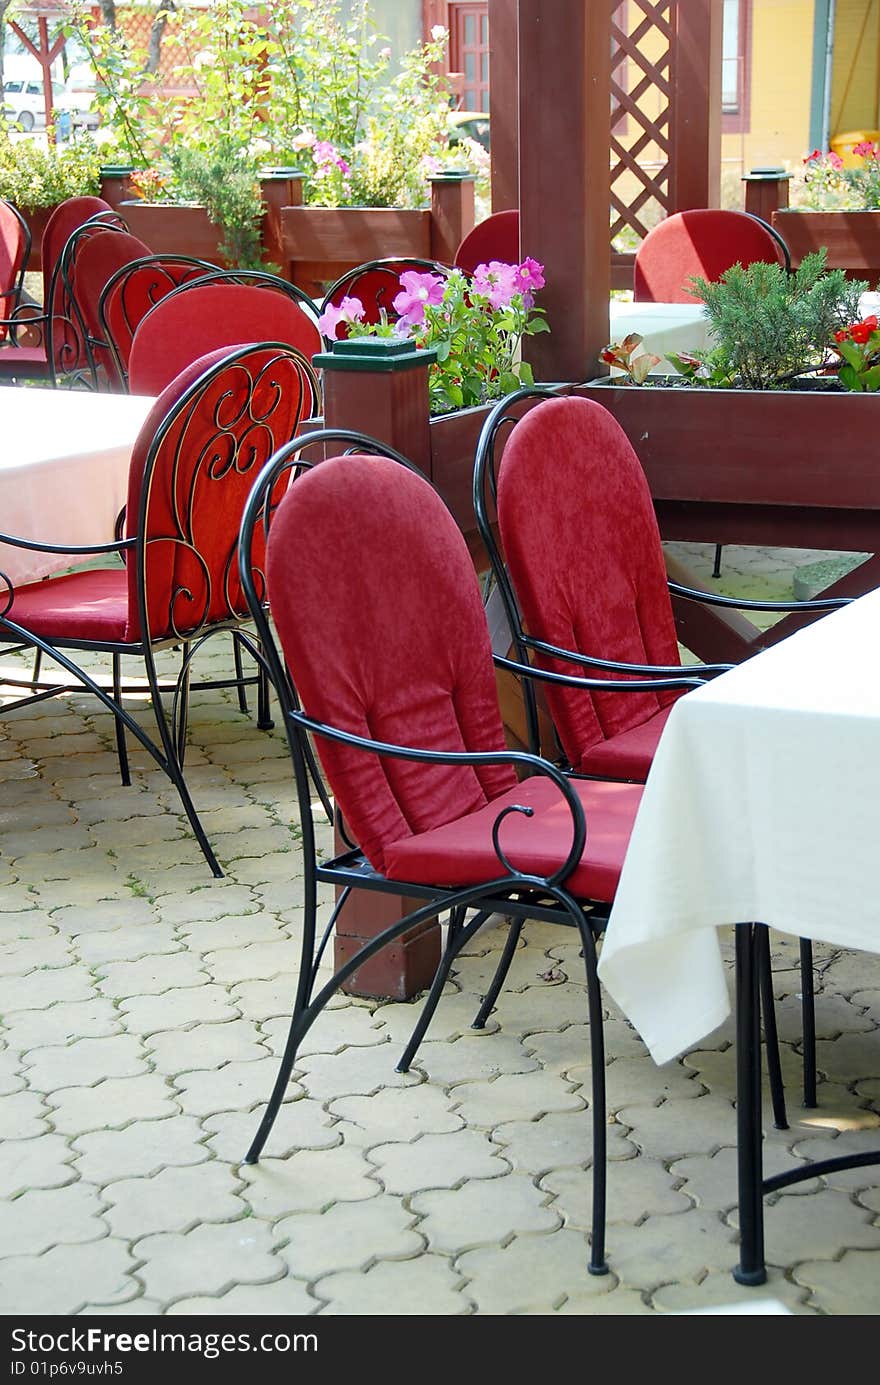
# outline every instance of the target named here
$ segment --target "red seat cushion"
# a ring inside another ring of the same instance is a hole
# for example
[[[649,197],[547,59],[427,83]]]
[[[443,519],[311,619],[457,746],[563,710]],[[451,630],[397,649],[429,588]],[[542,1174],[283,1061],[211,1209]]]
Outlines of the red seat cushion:
[[[634,301],[694,303],[696,299],[688,283],[689,276],[700,276],[714,283],[735,263],[746,266],[754,262],[784,263],[784,255],[771,231],[758,220],[744,212],[733,209],[710,209],[699,208],[673,214],[651,229],[636,253],[634,268]]]
[[[587,749],[575,769],[582,773],[603,777],[632,780],[643,783],[647,776],[663,730],[672,707],[671,703],[657,712],[647,720],[617,734],[597,742]]]
[[[462,886],[479,883],[506,873],[493,848],[492,829],[503,808],[515,804],[533,808],[534,817],[510,812],[499,830],[500,847],[513,866],[526,874],[549,875],[562,863],[571,840],[571,813],[557,787],[546,777],[536,776],[516,786],[477,811],[429,831],[399,840],[386,849],[386,871],[391,878],[416,883]],[[643,788],[638,785],[571,780],[571,785],[584,806],[587,822],[587,842],[579,864],[564,884],[577,898],[612,902]]]
[[[12,378],[18,376],[29,378],[49,378],[49,366],[46,351],[43,346],[15,346],[5,343],[0,349],[0,378]]]
[[[73,639],[108,641],[122,641],[125,637],[128,614],[127,574],[123,568],[113,569],[96,569],[55,577],[16,588],[9,618],[41,637],[61,641]]]

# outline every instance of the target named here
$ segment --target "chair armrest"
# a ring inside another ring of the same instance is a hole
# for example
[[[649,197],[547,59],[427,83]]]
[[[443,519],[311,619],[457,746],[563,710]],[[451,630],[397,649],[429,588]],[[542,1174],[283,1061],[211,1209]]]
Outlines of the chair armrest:
[[[709,605],[743,610],[766,611],[800,611],[819,610],[829,611],[849,604],[855,598],[847,597],[821,598],[799,601],[761,601],[727,597],[687,587],[670,580],[668,586],[670,593],[684,599],[696,601]]]
[[[537,681],[570,687],[604,691],[654,691],[679,688],[692,688],[702,686],[708,679],[699,675],[700,666],[696,666],[697,674],[691,676],[685,666],[680,666],[677,677],[672,675],[647,678],[616,679],[594,678],[563,674],[541,669],[496,655],[494,659],[496,667]],[[716,666],[718,672],[727,670],[728,666]],[[629,665],[616,666],[626,670]]]
[[[678,676],[684,666],[680,665],[659,665],[628,663],[621,661],[606,660],[561,648],[529,636],[523,636],[523,644],[537,652],[577,664],[606,669],[613,672],[627,672],[666,676]],[[704,680],[730,670],[734,666],[730,664],[696,664],[687,666],[689,673],[693,676],[698,675]],[[609,687],[605,680],[595,680],[598,687]]]
[[[54,544],[44,541],[27,540],[21,537],[0,532],[0,543],[23,549],[70,555],[94,556],[103,553],[112,553],[135,546],[137,541],[136,537],[99,544],[85,545],[66,545]]]
[[[313,719],[300,710],[289,708],[286,714],[296,727],[315,736],[384,756],[433,764],[471,766],[507,764],[525,769],[529,774],[543,774],[555,783],[571,814],[573,835],[572,845],[563,863],[552,875],[542,878],[550,887],[559,884],[566,879],[580,859],[585,844],[587,825],[583,806],[564,772],[544,758],[530,753],[508,750],[489,752],[446,752],[381,742],[346,732]],[[509,805],[500,814],[493,827],[493,844],[500,863],[507,873],[516,873],[504,857],[499,844],[499,830],[503,818],[515,810],[532,817],[533,809]]]

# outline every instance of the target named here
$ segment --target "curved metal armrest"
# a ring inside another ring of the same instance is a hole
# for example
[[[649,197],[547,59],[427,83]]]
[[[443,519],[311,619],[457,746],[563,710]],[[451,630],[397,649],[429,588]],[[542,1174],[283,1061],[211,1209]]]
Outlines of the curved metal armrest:
[[[577,664],[606,669],[616,672],[629,672],[672,677],[680,675],[683,665],[656,665],[607,660],[574,652],[524,635],[523,642],[538,652]],[[690,676],[700,676],[701,681],[730,670],[733,664],[695,664],[687,666]],[[605,680],[583,680],[589,685],[608,688],[610,684]],[[627,682],[624,687],[639,686]]]
[[[761,601],[727,597],[687,587],[670,580],[668,586],[671,594],[690,600],[698,601],[704,604],[743,610],[770,611],[798,611],[821,610],[829,611],[846,605],[856,598],[846,597],[824,598],[800,601]]]
[[[550,778],[557,786],[571,813],[573,832],[572,845],[562,865],[551,875],[543,878],[551,885],[559,883],[569,875],[580,859],[586,839],[586,820],[583,807],[567,776],[548,760],[530,753],[508,750],[493,752],[445,752],[381,742],[349,733],[315,720],[298,710],[289,709],[287,715],[293,723],[316,736],[381,755],[433,764],[470,766],[510,764]],[[498,830],[505,811],[501,812],[493,830],[493,842],[498,853]],[[521,812],[530,817],[533,810],[524,807]],[[510,868],[499,853],[499,859],[509,872]]]
[[[120,550],[134,547],[137,541],[135,537],[101,544],[85,545],[59,545],[41,541],[30,540],[0,532],[0,542],[16,547],[36,551],[40,551],[70,555],[94,556],[103,553],[112,553]]]
[[[515,674],[558,685],[602,691],[640,691],[698,687],[703,685],[708,679],[698,676],[689,676],[681,665],[678,676],[665,676],[653,678],[611,679],[602,679],[556,673],[496,655],[494,659],[495,665]],[[732,666],[723,666],[725,671]],[[723,671],[720,665],[717,671]],[[629,667],[624,665],[615,667]]]

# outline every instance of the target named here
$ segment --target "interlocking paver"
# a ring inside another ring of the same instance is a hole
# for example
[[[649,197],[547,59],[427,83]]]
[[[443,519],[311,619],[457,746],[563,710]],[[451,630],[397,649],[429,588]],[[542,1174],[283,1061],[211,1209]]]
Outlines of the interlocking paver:
[[[429,1188],[453,1188],[466,1179],[490,1179],[509,1173],[510,1167],[484,1133],[465,1129],[461,1131],[441,1134],[426,1134],[409,1143],[391,1143],[379,1145],[369,1150],[368,1159],[375,1167],[385,1189],[391,1193],[410,1194]]]
[[[307,1099],[285,1101],[280,1108],[263,1156],[282,1161],[300,1149],[330,1149],[342,1143],[342,1131],[330,1118],[321,1104]],[[253,1111],[224,1112],[205,1117],[201,1125],[209,1135],[207,1145],[218,1157],[237,1165],[242,1161],[253,1140],[263,1113],[263,1106]]]
[[[70,1136],[107,1128],[119,1128],[135,1120],[156,1120],[176,1114],[178,1109],[174,1093],[159,1075],[149,1073],[141,1076],[108,1079],[89,1087],[75,1086],[53,1093],[46,1099],[55,1128]]]
[[[48,1093],[72,1086],[88,1086],[104,1079],[134,1076],[147,1072],[147,1061],[142,1047],[133,1035],[119,1034],[109,1037],[80,1039],[66,1046],[51,1046],[33,1050],[25,1056],[27,1081],[34,1090]]]
[[[39,1255],[53,1245],[74,1244],[103,1238],[106,1234],[106,1226],[101,1217],[103,1206],[101,1199],[94,1189],[81,1182],[74,1182],[59,1188],[27,1191],[10,1201],[0,1204],[0,1244],[12,1247],[27,1248],[28,1252]]]
[[[673,1215],[649,1215],[637,1225],[618,1223],[608,1229],[607,1250],[610,1268],[625,1286],[652,1289],[666,1283],[687,1280],[697,1283],[709,1269],[731,1269],[736,1259],[736,1237],[732,1229],[724,1226],[715,1214],[705,1210],[693,1208]]]
[[[30,1189],[56,1188],[73,1181],[77,1176],[71,1164],[75,1153],[61,1135],[47,1133],[39,1139],[5,1140],[0,1144],[0,1187],[5,1198],[13,1198]]]
[[[288,1276],[268,1284],[236,1286],[220,1297],[211,1298],[202,1296],[180,1300],[169,1308],[168,1316],[212,1315],[223,1316],[269,1316],[290,1317],[303,1316],[316,1313],[321,1305],[303,1284]]]
[[[420,1214],[419,1230],[427,1237],[431,1249],[450,1253],[488,1243],[504,1242],[515,1233],[551,1230],[560,1225],[561,1217],[549,1204],[553,1201],[522,1174],[509,1173],[490,1182],[470,1177],[458,1190],[421,1191],[410,1199],[412,1208]]]
[[[506,1158],[513,1166],[537,1177],[553,1169],[585,1166],[592,1159],[592,1114],[582,1107],[559,1114],[546,1114],[537,1119],[504,1122],[496,1126],[491,1135],[492,1140],[500,1146]],[[609,1159],[628,1159],[637,1152],[622,1126],[611,1123],[606,1130]]]
[[[541,1073],[526,1073],[499,1077],[488,1083],[465,1082],[454,1087],[455,1107],[469,1125],[490,1126],[528,1114],[537,1117],[547,1112],[580,1109],[584,1103],[580,1096],[568,1090],[566,1084],[560,1080],[554,1080]]]
[[[147,1295],[166,1300],[206,1293],[218,1294],[238,1283],[260,1283],[279,1278],[284,1268],[272,1251],[278,1238],[252,1218],[244,1217],[239,1220],[219,1225],[202,1224],[184,1234],[165,1233],[147,1236],[133,1244],[133,1251],[142,1262],[137,1275],[143,1281]]]
[[[55,1004],[44,1010],[28,1010],[6,1015],[4,1021],[6,1036],[11,1048],[21,1051],[30,1050],[41,1044],[49,1045],[63,1043],[76,1038],[95,1038],[121,1032],[120,1014],[108,998],[96,998],[85,1001]]]
[[[14,1255],[0,1261],[0,1299],[6,1313],[45,1316],[67,1315],[79,1312],[89,1302],[98,1312],[114,1304],[122,1304],[138,1295],[140,1287],[132,1273],[137,1262],[123,1242],[105,1239],[86,1244],[55,1246],[42,1255]]]
[[[100,966],[98,986],[102,993],[115,998],[143,995],[160,995],[175,988],[204,986],[209,979],[199,959],[184,951],[147,957],[134,962],[108,963]]]
[[[292,1198],[302,1210],[320,1210],[336,1202],[351,1202],[377,1197],[381,1191],[379,1182],[372,1177],[372,1168],[361,1156],[359,1151],[337,1145],[320,1151],[308,1149],[296,1151],[283,1160],[263,1154],[259,1165],[241,1167],[241,1175],[247,1181],[241,1197],[261,1216],[280,1217],[286,1211]]]
[[[201,1163],[210,1158],[210,1151],[203,1142],[205,1133],[193,1116],[173,1115],[168,1119],[136,1120],[119,1130],[97,1129],[71,1140],[71,1148],[77,1153],[76,1168],[82,1177],[98,1185],[129,1177],[148,1177],[165,1167],[182,1168]]]
[[[49,1129],[48,1119],[50,1112],[39,1094],[24,1089],[4,1096],[0,1097],[0,1126],[6,1139],[28,1139]]]
[[[877,1253],[856,1249],[846,1249],[838,1262],[833,1264],[826,1260],[808,1261],[797,1265],[792,1272],[795,1282],[809,1290],[808,1303],[821,1303],[824,1312],[836,1315],[876,1315],[880,1292],[880,1258]]]
[[[135,996],[120,1000],[119,1006],[128,1029],[137,1034],[147,1036],[166,1030],[198,1023],[213,1024],[237,1018],[238,1010],[231,1002],[229,994],[223,987],[211,984],[197,986],[172,987],[155,995]]]
[[[468,1279],[465,1292],[474,1302],[480,1314],[522,1313],[530,1309],[550,1312],[574,1293],[602,1298],[616,1287],[615,1275],[589,1276],[586,1268],[589,1257],[588,1240],[584,1234],[560,1228],[551,1234],[516,1236],[504,1246],[493,1246],[467,1251],[455,1259],[456,1268]]]
[[[260,1040],[260,1034],[252,1022],[237,1018],[224,1022],[196,1025],[191,1028],[152,1033],[143,1043],[156,1070],[170,1075],[202,1069],[215,1069],[229,1062],[252,1061],[266,1056],[267,1048]]]
[[[95,968],[101,968],[108,963],[122,961],[136,961],[150,955],[167,954],[182,950],[182,945],[171,928],[154,921],[141,927],[132,926],[126,917],[124,926],[108,930],[79,935],[75,941],[77,954],[86,965]]]
[[[113,1234],[123,1239],[132,1239],[158,1232],[185,1231],[201,1222],[228,1222],[242,1215],[243,1205],[236,1193],[242,1185],[226,1163],[212,1161],[206,1164],[182,1168],[164,1168],[152,1177],[130,1179],[110,1184],[103,1189],[103,1198],[109,1205],[104,1214]]]
[[[283,1219],[276,1224],[276,1232],[290,1239],[279,1251],[294,1276],[311,1281],[333,1272],[366,1268],[375,1260],[409,1259],[419,1253],[426,1243],[415,1227],[416,1217],[406,1209],[400,1199],[388,1195],[353,1204],[337,1203],[321,1213],[305,1213]]]
[[[180,1108],[191,1115],[204,1116],[223,1111],[246,1110],[266,1100],[274,1082],[278,1066],[276,1061],[267,1055],[263,1058],[251,1061],[228,1063],[216,1071],[180,1072],[174,1079],[174,1084],[179,1093]],[[291,1087],[291,1095],[296,1094],[297,1088],[295,1084]]]
[[[675,1188],[676,1180],[659,1161],[645,1161],[634,1158],[609,1160],[607,1175],[607,1217],[609,1226],[639,1222],[644,1216],[687,1211],[692,1204],[689,1198]],[[591,1172],[569,1168],[551,1171],[540,1179],[540,1188],[557,1196],[552,1205],[563,1219],[566,1226],[589,1231],[592,1218],[591,1202],[592,1184]]]
[[[412,1262],[380,1262],[364,1273],[344,1272],[325,1276],[315,1285],[314,1292],[327,1302],[321,1311],[325,1315],[349,1315],[372,1316],[387,1313],[389,1304],[394,1304],[394,1316],[424,1316],[426,1302],[430,1303],[432,1315],[450,1316],[469,1313],[469,1302],[460,1291],[461,1281],[444,1257],[422,1255],[418,1263],[418,1274],[414,1276]]]
[[[411,1142],[424,1133],[438,1134],[463,1129],[464,1119],[453,1110],[454,1100],[441,1090],[426,1083],[416,1087],[388,1089],[369,1096],[338,1097],[328,1104],[329,1111],[342,1120],[347,1143],[355,1142],[370,1147],[380,1144],[392,1133],[401,1142]]]

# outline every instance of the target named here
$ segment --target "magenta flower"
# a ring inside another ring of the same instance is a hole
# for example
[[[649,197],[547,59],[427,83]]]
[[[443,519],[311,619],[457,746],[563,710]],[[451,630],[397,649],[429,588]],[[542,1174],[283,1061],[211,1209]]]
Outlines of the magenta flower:
[[[364,306],[359,298],[345,296],[338,306],[330,303],[318,319],[318,327],[324,337],[330,340],[336,340],[338,327],[342,323],[349,325],[364,318]]]
[[[429,273],[420,273],[416,271],[406,271],[400,275],[401,292],[396,295],[392,305],[400,320],[408,326],[420,326],[424,323],[426,306],[438,306],[443,300],[445,284],[442,277]]]
[[[545,279],[542,265],[530,257],[526,257],[515,269],[517,288],[523,298],[523,302],[526,309],[531,309],[534,304],[534,293],[545,286]]]
[[[479,264],[474,272],[472,285],[474,292],[486,298],[492,308],[497,309],[507,307],[516,293],[521,291],[518,282],[518,266],[494,260],[486,264]]]

